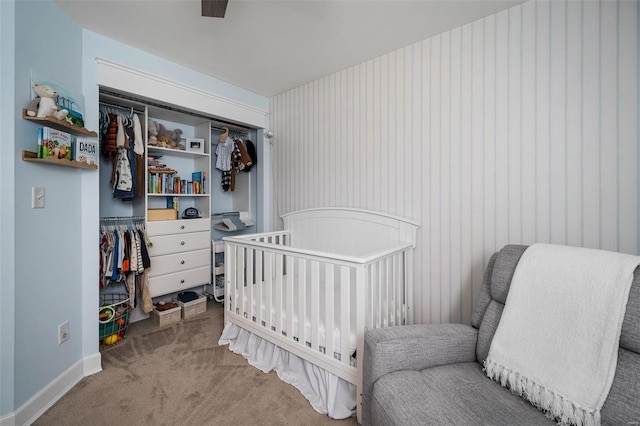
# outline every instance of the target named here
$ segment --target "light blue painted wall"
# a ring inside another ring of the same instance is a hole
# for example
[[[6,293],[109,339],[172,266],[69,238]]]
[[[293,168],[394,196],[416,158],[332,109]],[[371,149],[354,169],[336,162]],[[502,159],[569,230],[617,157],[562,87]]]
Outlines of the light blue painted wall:
[[[14,191],[14,171],[15,145],[8,142],[14,140],[14,131],[16,114],[14,100],[15,36],[15,4],[13,0],[0,1],[0,71],[0,140],[5,141],[0,152],[0,419],[13,412],[14,381],[14,295],[15,288],[14,265],[14,211],[13,207]]]
[[[20,117],[20,111],[31,100],[29,74],[32,69],[63,86],[84,95],[86,128],[97,129],[97,106],[98,93],[95,57],[105,58],[263,109],[268,110],[269,100],[264,97],[82,29],[72,21],[52,1],[1,1],[2,45],[2,71],[3,100],[7,87],[16,93],[1,104],[3,115],[12,117],[11,123],[2,126],[3,139],[16,141],[12,148],[2,150],[1,200],[11,200],[15,196],[15,202],[3,202],[1,211],[2,251],[2,294],[2,340],[15,343],[2,346],[0,365],[2,375],[0,417],[11,414],[76,362],[97,353],[98,345],[95,309],[98,302],[98,289],[94,279],[98,270],[97,235],[99,213],[98,174],[89,171],[52,167],[23,162],[19,158],[20,150],[34,148],[37,125]],[[32,186],[44,186],[46,190],[46,209],[34,210],[29,205]],[[62,345],[57,344],[57,326],[67,319],[70,324],[70,341]],[[52,33],[65,41],[64,48],[56,49],[41,41],[50,39]],[[13,51],[17,52],[14,63],[6,58],[13,58]],[[18,178],[13,185],[13,169]],[[16,238],[12,237],[15,228]]]
[[[82,283],[81,274],[83,261],[81,224],[82,211],[81,182],[83,170],[22,162],[16,154],[15,171],[15,225],[16,234],[15,253],[15,365],[14,410],[19,407],[80,359],[82,355]],[[15,21],[15,114],[28,105],[30,98],[30,69],[35,70],[69,90],[80,93],[82,89],[82,29],[65,15],[51,1],[32,1],[20,0],[16,2]],[[24,149],[33,150],[36,144],[37,124],[16,117],[15,128],[15,146],[17,153]],[[31,209],[31,189],[34,185],[46,188],[46,207],[42,209]],[[57,326],[68,319],[70,328],[70,340],[62,345],[57,344]]]

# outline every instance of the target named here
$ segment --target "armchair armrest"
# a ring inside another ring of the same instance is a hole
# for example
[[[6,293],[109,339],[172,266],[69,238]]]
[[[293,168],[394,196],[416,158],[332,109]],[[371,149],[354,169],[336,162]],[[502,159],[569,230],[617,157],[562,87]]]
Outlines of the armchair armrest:
[[[379,378],[394,371],[405,370],[420,370],[431,367],[455,363],[476,361],[476,347],[478,330],[470,326],[461,324],[443,324],[441,325],[418,325],[389,327],[367,330],[365,334],[363,361],[363,387],[362,404],[363,424],[370,424],[369,411],[370,399],[374,385]]]

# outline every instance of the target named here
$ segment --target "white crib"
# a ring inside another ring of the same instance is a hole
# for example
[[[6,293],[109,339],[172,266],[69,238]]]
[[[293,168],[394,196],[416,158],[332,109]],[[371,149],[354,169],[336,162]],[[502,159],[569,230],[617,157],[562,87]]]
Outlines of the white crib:
[[[360,420],[362,375],[361,370],[365,329],[411,323],[412,293],[412,257],[418,224],[401,218],[368,210],[339,208],[319,208],[299,211],[283,215],[284,231],[225,238],[225,332],[231,327],[240,328],[256,336],[355,386],[355,407]],[[230,343],[231,339],[223,338],[220,343]],[[303,391],[318,411],[311,398]]]

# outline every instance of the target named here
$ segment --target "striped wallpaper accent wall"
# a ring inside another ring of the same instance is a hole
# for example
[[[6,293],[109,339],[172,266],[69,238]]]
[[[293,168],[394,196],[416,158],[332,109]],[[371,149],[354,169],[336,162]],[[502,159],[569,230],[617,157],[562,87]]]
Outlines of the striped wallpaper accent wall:
[[[473,303],[479,292],[486,263],[493,252],[510,243],[546,242],[605,249],[640,254],[638,202],[640,196],[638,111],[638,4],[634,1],[555,1],[531,1],[288,91],[271,98],[271,127],[275,135],[272,151],[274,190],[273,217],[306,207],[343,206],[386,211],[421,223],[415,260],[415,322],[422,323],[470,322]]]

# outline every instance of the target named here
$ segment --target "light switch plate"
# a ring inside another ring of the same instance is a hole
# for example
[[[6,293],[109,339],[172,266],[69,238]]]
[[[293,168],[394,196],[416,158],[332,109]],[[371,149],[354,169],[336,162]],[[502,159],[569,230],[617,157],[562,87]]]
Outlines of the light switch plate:
[[[43,187],[32,187],[32,208],[44,208],[45,206],[45,188]]]

